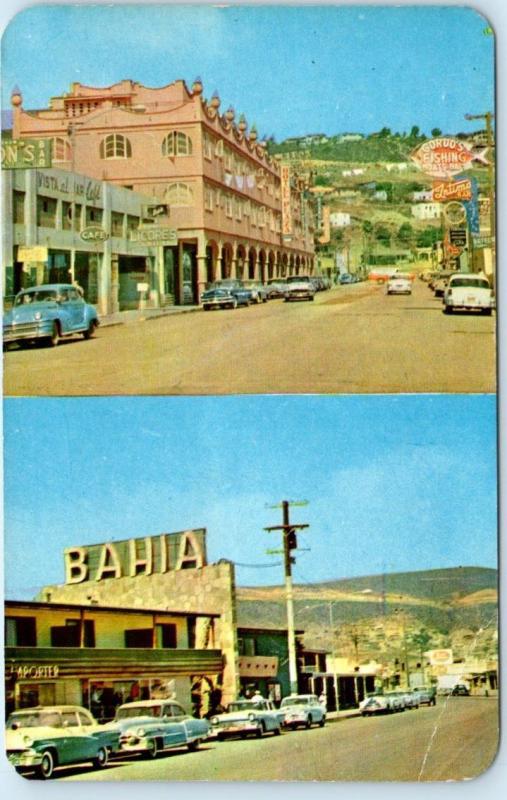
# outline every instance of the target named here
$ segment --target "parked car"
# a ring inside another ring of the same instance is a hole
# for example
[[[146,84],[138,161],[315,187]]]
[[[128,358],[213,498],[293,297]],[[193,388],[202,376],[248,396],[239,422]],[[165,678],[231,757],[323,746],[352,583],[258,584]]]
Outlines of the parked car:
[[[484,276],[472,274],[460,274],[451,276],[444,291],[443,300],[443,312],[449,314],[456,310],[469,311],[478,311],[486,315],[491,315],[494,304],[493,292],[487,278]]]
[[[383,693],[374,693],[366,696],[359,704],[360,713],[364,717],[379,714],[387,714],[392,710],[390,701]]]
[[[38,778],[47,779],[52,777],[56,768],[66,765],[91,762],[95,768],[102,768],[107,764],[109,753],[119,750],[119,730],[113,726],[100,726],[87,710],[79,706],[60,705],[56,706],[39,706],[12,712],[7,721],[5,734],[7,758],[19,773],[34,772]]]
[[[291,695],[282,699],[280,710],[283,714],[282,724],[285,727],[294,729],[300,726],[310,728],[312,724],[316,724],[323,728],[326,718],[325,708],[320,704],[317,696],[310,694],[303,694],[299,695]]]
[[[86,302],[78,289],[70,284],[45,284],[22,290],[15,296],[13,307],[4,315],[3,326],[3,343],[45,341],[48,345],[56,346],[61,338],[82,334],[85,339],[90,339],[94,334],[99,324],[98,316],[95,308]]]
[[[385,693],[385,697],[390,705],[390,710],[393,712],[403,712],[406,708],[406,702],[405,693],[401,691],[396,690],[394,691],[390,691]]]
[[[243,281],[243,287],[251,291],[252,295],[252,301],[256,303],[263,303],[268,301],[268,295],[266,287],[261,283],[256,281]]]
[[[406,294],[410,295],[412,292],[412,279],[407,275],[400,273],[396,273],[388,279],[386,287],[386,295],[399,294]]]
[[[237,299],[229,289],[217,288],[212,288],[204,291],[201,296],[201,301],[203,308],[205,311],[217,308],[228,308],[235,309],[237,306]]]
[[[222,289],[230,291],[235,298],[238,305],[248,305],[254,302],[252,291],[249,288],[245,287],[242,281],[238,279],[222,279],[211,284],[207,289]]]
[[[286,281],[283,279],[269,281],[266,288],[267,294],[269,299],[276,299],[285,297],[286,285]]]
[[[451,277],[458,274],[460,274],[455,271],[441,271],[437,277],[432,281],[431,281],[429,285],[433,289],[435,297],[443,297],[446,288],[448,284]]]
[[[354,276],[348,273],[342,273],[339,277],[339,284],[342,285],[346,285],[355,283]]]
[[[295,300],[304,300],[313,301],[316,291],[314,283],[309,276],[290,276],[287,280],[285,295],[285,302],[289,302]]]
[[[462,684],[456,684],[452,690],[451,694],[455,696],[457,695],[462,696],[468,696],[470,695],[470,691],[468,687],[466,685]]]
[[[156,758],[161,750],[185,746],[190,750],[196,750],[202,741],[208,737],[210,730],[209,721],[190,717],[179,703],[173,700],[146,700],[126,703],[119,706],[112,725],[120,731],[120,747],[122,752],[140,753],[147,758]]]
[[[404,704],[406,709],[419,709],[419,703],[418,696],[411,689],[407,689],[399,693],[403,696]]]
[[[212,735],[220,740],[230,737],[246,738],[249,734],[261,738],[266,732],[271,732],[275,735],[279,735],[281,731],[282,714],[278,711],[270,700],[260,698],[254,699],[236,700],[228,705],[225,713],[219,714],[211,718]]]
[[[419,705],[436,705],[436,687],[417,687],[412,690],[414,694],[417,698]]]

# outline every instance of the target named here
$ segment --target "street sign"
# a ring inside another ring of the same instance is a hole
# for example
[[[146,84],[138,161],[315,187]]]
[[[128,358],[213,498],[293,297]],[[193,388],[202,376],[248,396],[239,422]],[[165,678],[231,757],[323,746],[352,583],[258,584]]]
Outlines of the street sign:
[[[460,248],[466,247],[467,241],[467,232],[465,228],[453,228],[451,227],[449,231],[450,241],[451,245]]]
[[[48,248],[44,246],[18,246],[17,261],[22,263],[33,262],[41,263],[47,261],[48,255]]]
[[[25,169],[46,168],[51,167],[52,162],[51,145],[51,140],[48,138],[34,139],[11,139],[3,138],[1,144],[1,165],[2,169]]]

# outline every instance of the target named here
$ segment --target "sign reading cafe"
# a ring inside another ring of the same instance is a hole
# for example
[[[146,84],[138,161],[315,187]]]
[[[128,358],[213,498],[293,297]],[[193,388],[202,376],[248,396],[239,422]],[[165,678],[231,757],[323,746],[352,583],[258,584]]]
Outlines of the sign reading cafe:
[[[88,581],[99,581],[169,572],[173,570],[198,569],[206,565],[205,529],[198,529],[175,533],[144,537],[87,546],[79,546],[68,548],[64,551],[65,573],[65,584],[82,583]]]

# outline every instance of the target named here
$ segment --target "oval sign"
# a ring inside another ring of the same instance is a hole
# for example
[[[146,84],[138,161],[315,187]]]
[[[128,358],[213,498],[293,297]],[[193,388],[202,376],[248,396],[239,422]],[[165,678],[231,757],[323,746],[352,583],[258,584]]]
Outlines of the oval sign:
[[[109,238],[109,234],[100,226],[88,226],[80,231],[80,236],[82,240],[89,242],[98,242],[107,240]]]

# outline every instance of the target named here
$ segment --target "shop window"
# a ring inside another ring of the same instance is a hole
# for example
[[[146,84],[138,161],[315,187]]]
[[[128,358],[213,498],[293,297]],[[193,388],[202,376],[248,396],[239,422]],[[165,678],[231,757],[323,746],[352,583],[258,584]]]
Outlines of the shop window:
[[[72,230],[72,203],[63,200],[62,205],[62,229],[67,230]]]
[[[36,620],[34,617],[11,617],[7,616],[5,622],[5,642],[6,646],[23,647],[37,647]]]
[[[137,230],[139,227],[140,222],[140,218],[131,215],[127,215],[127,229],[128,231]]]
[[[72,151],[70,143],[64,137],[54,137],[51,141],[51,146],[52,162],[66,162],[71,161],[72,155]]]
[[[93,225],[91,224],[101,225],[102,223],[103,212],[101,208],[87,206],[85,210],[86,225]]]
[[[125,648],[153,648],[153,629],[131,629],[129,630],[125,630]]]
[[[166,198],[169,204],[175,206],[189,206],[193,205],[193,191],[191,187],[184,183],[177,182],[169,185],[166,191]]]
[[[124,215],[121,213],[112,211],[111,216],[111,235],[115,237],[123,237],[123,227]]]
[[[56,217],[57,203],[56,199],[42,196],[37,196],[37,223],[38,227],[56,228]]]
[[[164,138],[162,145],[162,154],[167,157],[176,156],[186,156],[192,154],[192,140],[184,133],[180,131],[173,131]]]
[[[130,158],[132,155],[132,147],[129,139],[122,134],[118,134],[114,133],[105,137],[100,144],[100,157],[103,159],[119,159]]]
[[[166,648],[171,648],[173,649],[177,647],[177,629],[175,624],[170,623],[156,624],[156,637],[157,647]]]
[[[24,208],[25,200],[25,192],[17,191],[15,190],[13,193],[13,222],[16,224],[24,224],[25,220]]]

